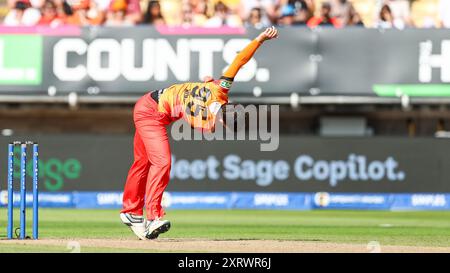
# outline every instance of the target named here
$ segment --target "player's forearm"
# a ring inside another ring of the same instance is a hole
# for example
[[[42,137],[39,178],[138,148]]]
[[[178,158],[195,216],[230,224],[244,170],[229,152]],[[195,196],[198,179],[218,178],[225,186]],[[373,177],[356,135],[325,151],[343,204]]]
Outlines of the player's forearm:
[[[237,55],[232,63],[229,67],[224,73],[223,76],[229,78],[234,78],[238,72],[240,68],[244,65],[252,58],[256,51],[262,43],[263,42],[259,39],[257,38],[252,41]]]
[[[224,78],[230,81],[235,77],[241,67],[247,63],[253,56],[256,51],[263,42],[278,37],[278,30],[274,27],[270,27],[260,34],[241,51],[236,57],[232,63],[223,75]]]

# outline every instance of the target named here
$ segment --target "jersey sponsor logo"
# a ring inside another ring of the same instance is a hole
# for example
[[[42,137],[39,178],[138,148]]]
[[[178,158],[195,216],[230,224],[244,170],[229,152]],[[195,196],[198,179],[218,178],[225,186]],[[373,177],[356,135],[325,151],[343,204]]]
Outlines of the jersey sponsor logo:
[[[221,87],[225,89],[230,89],[231,87],[231,85],[232,83],[228,81],[222,80],[220,84]]]

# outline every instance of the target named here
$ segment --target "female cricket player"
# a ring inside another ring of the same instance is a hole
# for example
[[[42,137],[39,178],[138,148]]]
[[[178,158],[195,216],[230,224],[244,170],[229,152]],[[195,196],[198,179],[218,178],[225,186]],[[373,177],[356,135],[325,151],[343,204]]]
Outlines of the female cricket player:
[[[262,42],[278,37],[278,32],[275,26],[267,29],[247,45],[236,57],[232,63],[218,81],[208,77],[204,82],[176,84],[164,89],[150,92],[139,99],[134,108],[133,118],[136,130],[134,138],[134,161],[128,173],[123,196],[123,208],[120,215],[122,222],[129,227],[141,239],[155,239],[160,234],[166,232],[170,229],[170,221],[161,219],[165,214],[161,204],[163,193],[169,181],[171,164],[171,155],[166,127],[170,123],[181,118],[185,119],[192,127],[207,131],[212,131],[216,125],[216,117],[219,111],[225,111],[228,100],[228,92],[236,75],[242,66],[250,60]],[[146,209],[146,220],[143,215],[144,204]],[[218,122],[224,125],[223,119]]]

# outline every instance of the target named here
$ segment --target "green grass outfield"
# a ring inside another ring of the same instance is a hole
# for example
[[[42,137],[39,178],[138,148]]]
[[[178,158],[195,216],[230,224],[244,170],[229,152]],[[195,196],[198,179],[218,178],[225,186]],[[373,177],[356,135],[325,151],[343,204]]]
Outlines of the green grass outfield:
[[[185,238],[217,240],[237,240],[252,239],[267,240],[271,239],[278,240],[359,244],[366,244],[371,241],[377,241],[383,245],[450,247],[450,212],[397,212],[375,211],[290,211],[256,210],[168,210],[167,217],[172,223],[172,229],[167,233],[160,236],[160,238]],[[74,239],[78,238],[89,239],[135,239],[134,235],[119,221],[118,210],[40,209],[40,238],[45,239]],[[66,247],[38,245],[22,245],[18,240],[16,244],[0,244],[0,252],[70,252]],[[4,240],[6,236],[6,209],[2,208],[0,212],[0,240]],[[84,251],[100,252],[120,251],[115,249],[99,247],[95,248],[84,248]],[[28,232],[31,236],[31,211],[28,211],[27,219]],[[18,227],[18,209],[15,213],[15,226]],[[140,249],[126,249],[131,253]]]

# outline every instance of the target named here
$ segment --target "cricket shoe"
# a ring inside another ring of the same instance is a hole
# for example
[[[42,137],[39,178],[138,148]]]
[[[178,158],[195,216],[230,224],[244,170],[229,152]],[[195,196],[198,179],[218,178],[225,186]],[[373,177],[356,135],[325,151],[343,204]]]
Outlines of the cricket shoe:
[[[146,239],[146,221],[143,216],[133,215],[129,213],[120,213],[120,217],[123,223],[129,227],[139,239],[144,240]]]
[[[156,218],[155,220],[149,221],[147,222],[146,226],[146,238],[152,240],[152,239],[156,239],[159,235],[159,234],[167,232],[170,229],[171,225],[169,221]]]

